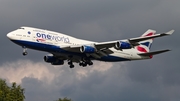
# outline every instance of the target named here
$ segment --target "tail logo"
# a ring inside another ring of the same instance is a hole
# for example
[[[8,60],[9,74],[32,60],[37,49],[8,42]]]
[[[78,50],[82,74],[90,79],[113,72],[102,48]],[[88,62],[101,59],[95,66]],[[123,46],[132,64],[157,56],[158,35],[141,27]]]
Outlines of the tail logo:
[[[148,47],[149,47],[150,43],[151,42],[146,42],[142,43],[139,43]]]
[[[150,33],[144,36],[152,36],[153,34],[153,32]]]
[[[137,50],[141,52],[145,52],[144,53],[148,52],[145,48],[141,46],[137,46]]]

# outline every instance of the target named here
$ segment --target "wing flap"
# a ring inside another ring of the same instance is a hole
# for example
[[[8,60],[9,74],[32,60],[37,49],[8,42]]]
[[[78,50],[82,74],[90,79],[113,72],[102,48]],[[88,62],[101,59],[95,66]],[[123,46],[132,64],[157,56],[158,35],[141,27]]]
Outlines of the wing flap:
[[[73,45],[69,46],[62,46],[59,48],[66,50],[66,51],[75,52],[80,52],[80,47],[82,46],[76,45]]]
[[[108,41],[110,42],[106,42],[96,43],[94,44],[95,46],[98,50],[111,48],[114,47],[117,42],[118,41]]]
[[[144,53],[140,53],[137,55],[146,56],[157,55],[158,54],[170,51],[169,49],[165,49],[167,50],[163,50],[151,52]]]

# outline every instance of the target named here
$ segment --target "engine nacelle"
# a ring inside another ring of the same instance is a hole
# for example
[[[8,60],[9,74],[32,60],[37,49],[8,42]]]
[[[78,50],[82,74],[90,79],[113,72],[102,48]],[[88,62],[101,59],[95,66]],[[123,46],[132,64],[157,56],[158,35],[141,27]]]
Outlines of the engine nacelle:
[[[48,63],[51,63],[53,65],[63,65],[64,63],[64,61],[62,60],[60,60],[53,56],[44,56],[44,61]]]
[[[90,46],[81,46],[80,49],[81,52],[84,53],[95,53],[96,51],[96,49],[94,47]]]
[[[50,63],[54,62],[58,59],[53,56],[44,56],[44,61]]]
[[[55,62],[50,63],[53,65],[63,65],[64,63],[64,61],[62,60],[58,60]]]
[[[132,48],[131,44],[126,42],[120,41],[119,41],[115,44],[115,48],[118,49],[131,49]]]

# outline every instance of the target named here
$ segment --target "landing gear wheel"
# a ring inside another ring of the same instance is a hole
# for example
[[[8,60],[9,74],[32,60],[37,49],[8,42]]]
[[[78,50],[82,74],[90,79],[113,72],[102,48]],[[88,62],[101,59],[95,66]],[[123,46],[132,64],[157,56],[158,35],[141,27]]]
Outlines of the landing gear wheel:
[[[23,56],[27,55],[28,53],[27,52],[23,52]]]
[[[73,65],[73,63],[74,62],[70,61],[69,60],[68,65],[72,66],[70,65]]]
[[[74,68],[74,65],[70,65],[70,68]]]
[[[27,49],[24,45],[23,48],[23,54],[22,52],[23,56],[24,56],[28,54],[27,51]]]
[[[88,65],[93,65],[93,62],[89,62]]]
[[[83,62],[82,66],[85,67],[87,66],[87,63],[85,62]]]
[[[70,60],[68,63],[68,64],[70,68],[74,68],[73,62]]]
[[[83,63],[81,62],[80,61],[79,66],[83,66]]]

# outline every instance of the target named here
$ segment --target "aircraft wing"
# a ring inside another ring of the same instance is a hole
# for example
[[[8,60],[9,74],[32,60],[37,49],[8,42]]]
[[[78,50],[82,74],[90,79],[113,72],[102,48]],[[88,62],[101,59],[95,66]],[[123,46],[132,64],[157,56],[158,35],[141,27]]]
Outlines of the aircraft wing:
[[[65,45],[60,47],[62,48],[60,49],[62,49],[73,52],[80,52],[80,47],[83,45],[69,45],[71,46],[67,45],[69,46]]]
[[[106,46],[101,46],[103,47],[98,47],[98,49],[95,49],[97,50],[93,53],[86,53],[86,55],[90,55],[94,57],[95,58],[101,58],[103,56],[107,56],[109,54],[115,53],[107,47],[106,49]],[[66,46],[60,47],[63,49],[68,51],[80,53],[80,52],[83,53],[80,51],[83,46],[89,46],[93,48],[93,47],[96,48],[96,45],[94,44],[90,44],[92,45],[78,45]]]
[[[120,50],[125,49],[129,49],[135,46],[139,45],[139,43],[138,42],[146,40],[155,38],[165,36],[170,35],[175,31],[173,30],[170,31],[165,33],[157,34],[150,36],[140,37],[127,39],[125,40],[119,40],[115,41],[103,42],[96,43],[96,42],[88,44],[75,45],[65,46],[61,46],[61,48],[68,51],[82,53],[87,53],[85,54],[90,55],[96,58],[101,58],[102,56],[106,56],[113,53],[114,52],[110,49],[108,49],[113,47]],[[90,52],[86,52],[83,50],[88,49],[89,51]],[[159,52],[156,52],[152,54],[156,54]],[[162,52],[161,50],[160,53]],[[143,55],[142,53],[141,55]]]
[[[130,43],[134,43],[146,40],[155,38],[164,36],[173,34],[174,32],[174,30],[172,30],[170,31],[165,33],[152,35],[152,36],[141,37],[128,39],[128,40]]]
[[[117,42],[118,41],[111,41],[107,42],[95,43],[95,46],[98,50],[110,48],[114,47]]]
[[[119,40],[123,42],[123,41],[129,43],[132,47],[135,46],[139,45],[138,42],[146,40],[155,38],[169,35],[173,34],[174,30],[172,30],[170,31],[165,33],[157,34],[150,36],[141,37],[126,39],[128,40]],[[95,43],[96,48],[99,49],[106,48],[110,48],[115,47],[115,46],[117,43],[118,41],[119,43],[118,39],[117,41],[103,42],[99,43]]]

